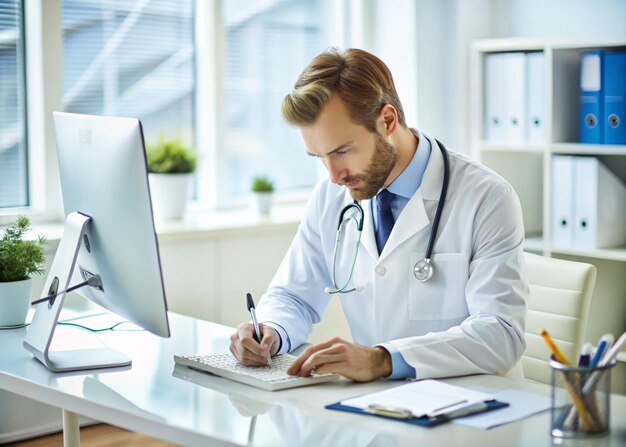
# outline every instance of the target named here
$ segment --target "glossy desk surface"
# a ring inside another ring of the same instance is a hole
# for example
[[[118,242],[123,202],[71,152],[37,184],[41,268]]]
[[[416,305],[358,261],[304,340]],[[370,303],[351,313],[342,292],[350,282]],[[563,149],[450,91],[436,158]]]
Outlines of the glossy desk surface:
[[[102,343],[126,353],[134,360],[131,368],[55,374],[50,372],[21,346],[26,329],[0,331],[0,388],[101,421],[183,445],[328,446],[491,446],[546,446],[554,444],[584,446],[626,446],[626,396],[612,396],[611,432],[608,436],[582,441],[552,439],[549,433],[550,415],[544,412],[521,421],[487,430],[479,430],[452,423],[426,428],[378,418],[328,410],[323,406],[346,398],[402,384],[402,381],[379,381],[367,384],[358,384],[346,381],[275,392],[267,392],[174,365],[173,354],[200,354],[226,352],[232,328],[170,313],[171,339],[161,339],[146,332],[105,332],[96,336],[76,328],[58,327],[57,336],[62,345],[78,341],[80,345]],[[548,395],[550,387],[540,384],[494,376],[472,376],[446,380],[457,385],[498,390],[513,388]],[[92,327],[105,326],[96,316],[79,321]]]

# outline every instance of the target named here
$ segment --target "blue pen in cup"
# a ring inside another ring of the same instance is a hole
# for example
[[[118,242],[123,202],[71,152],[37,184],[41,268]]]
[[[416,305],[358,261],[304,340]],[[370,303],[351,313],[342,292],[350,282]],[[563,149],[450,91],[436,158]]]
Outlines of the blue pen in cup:
[[[593,355],[590,360],[589,367],[594,369],[598,365],[602,358],[605,352],[609,349],[612,344],[614,340],[613,336],[610,334],[606,334],[601,337],[597,347]]]
[[[578,366],[581,367],[586,367],[590,365],[591,354],[593,349],[593,345],[592,344],[587,342],[583,346],[581,350],[581,353]]]

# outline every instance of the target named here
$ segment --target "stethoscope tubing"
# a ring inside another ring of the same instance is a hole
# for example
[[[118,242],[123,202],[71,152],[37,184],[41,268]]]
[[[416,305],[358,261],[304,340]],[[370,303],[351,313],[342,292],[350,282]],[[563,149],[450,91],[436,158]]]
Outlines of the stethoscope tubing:
[[[434,246],[443,209],[447,195],[447,193],[449,182],[449,159],[447,150],[442,143],[435,139],[436,142],[442,152],[444,165],[444,176],[439,200],[431,233],[425,258],[427,260],[431,259]]]
[[[364,212],[362,207],[356,200],[344,207],[340,214],[337,229],[337,233],[333,255],[333,268],[332,277],[334,289],[326,288],[325,291],[330,294],[339,293],[349,293],[357,290],[357,288],[346,289],[352,278],[356,262],[356,257],[364,223]],[[338,287],[336,280],[336,264],[339,241],[343,226],[345,214],[352,208],[356,208],[359,218],[351,217],[348,219],[355,219],[357,223],[357,246],[349,277],[346,283],[343,287]],[[435,140],[442,153],[444,165],[444,175],[438,204],[429,240],[425,257],[414,266],[414,273],[418,281],[424,282],[432,277],[433,267],[431,260],[441,218],[447,195],[450,171],[448,151],[441,141]],[[415,272],[419,263],[423,263],[429,270],[422,279]]]

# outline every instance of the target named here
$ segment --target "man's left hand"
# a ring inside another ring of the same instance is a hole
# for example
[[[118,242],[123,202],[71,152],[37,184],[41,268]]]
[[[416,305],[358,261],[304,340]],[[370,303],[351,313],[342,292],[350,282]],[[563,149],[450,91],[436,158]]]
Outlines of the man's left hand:
[[[387,350],[381,347],[372,348],[348,342],[336,337],[329,341],[308,347],[293,363],[287,370],[288,374],[304,377],[310,376],[313,371],[319,374],[336,373],[358,382],[366,382],[390,375],[392,371],[391,357]]]

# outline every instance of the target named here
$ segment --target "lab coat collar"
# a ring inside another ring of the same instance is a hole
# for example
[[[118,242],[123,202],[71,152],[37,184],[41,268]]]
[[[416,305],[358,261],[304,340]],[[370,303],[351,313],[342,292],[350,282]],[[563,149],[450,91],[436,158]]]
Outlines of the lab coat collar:
[[[403,210],[395,223],[388,240],[379,258],[379,262],[383,261],[391,252],[404,242],[426,226],[430,221],[425,209],[421,188],[419,188],[409,201]],[[370,234],[374,235],[373,227]],[[375,240],[373,245],[376,247]]]

